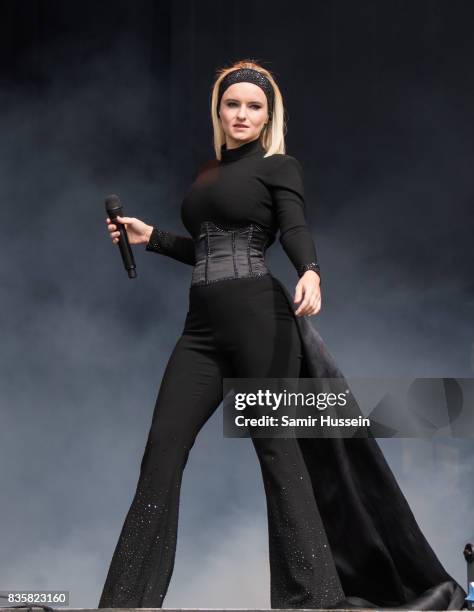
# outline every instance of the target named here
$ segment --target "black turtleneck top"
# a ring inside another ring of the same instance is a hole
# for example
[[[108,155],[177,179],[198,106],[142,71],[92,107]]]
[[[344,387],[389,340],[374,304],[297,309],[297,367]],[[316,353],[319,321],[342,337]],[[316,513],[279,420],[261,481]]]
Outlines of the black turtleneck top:
[[[255,223],[275,234],[280,231],[279,239],[284,249],[300,276],[307,270],[319,271],[314,243],[305,218],[303,176],[301,165],[294,157],[284,154],[276,154],[266,157],[262,143],[259,138],[229,150],[224,144],[221,148],[221,160],[212,160],[201,167],[182,201],[180,218],[191,237],[181,236],[155,227],[145,249],[166,255],[187,264],[195,265],[195,242],[202,222],[211,221],[222,228],[240,226]]]

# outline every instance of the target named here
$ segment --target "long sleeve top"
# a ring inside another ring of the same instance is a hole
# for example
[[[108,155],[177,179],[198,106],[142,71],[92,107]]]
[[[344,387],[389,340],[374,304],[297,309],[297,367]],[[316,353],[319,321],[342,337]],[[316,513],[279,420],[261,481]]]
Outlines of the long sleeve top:
[[[154,227],[146,249],[166,255],[187,264],[195,265],[195,243],[202,221],[210,221],[222,227],[255,223],[275,234],[280,233],[280,243],[300,276],[309,269],[320,273],[314,243],[306,221],[302,166],[294,157],[284,154],[275,154],[264,158],[265,151],[259,138],[229,150],[223,145],[221,151],[221,160],[212,160],[201,167],[183,199],[181,207],[181,219],[190,236],[179,235]]]

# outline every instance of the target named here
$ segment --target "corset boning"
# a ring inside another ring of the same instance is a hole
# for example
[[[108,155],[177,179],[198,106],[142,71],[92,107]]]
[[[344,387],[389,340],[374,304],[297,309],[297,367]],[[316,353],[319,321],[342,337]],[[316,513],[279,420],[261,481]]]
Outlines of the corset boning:
[[[218,227],[212,222],[206,221],[201,223],[199,235],[195,240],[195,264],[193,269],[191,285],[200,285],[233,278],[256,277],[270,273],[265,262],[265,250],[273,241],[275,235],[254,223],[238,227]]]

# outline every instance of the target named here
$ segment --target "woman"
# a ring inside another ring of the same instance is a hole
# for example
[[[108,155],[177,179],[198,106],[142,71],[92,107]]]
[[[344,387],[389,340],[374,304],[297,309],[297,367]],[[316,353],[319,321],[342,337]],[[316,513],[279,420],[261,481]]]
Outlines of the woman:
[[[111,563],[99,607],[161,607],[172,575],[175,555],[179,499],[182,474],[196,436],[222,400],[223,377],[252,378],[343,377],[306,316],[316,314],[321,308],[320,279],[315,247],[306,222],[301,165],[284,151],[284,109],[281,93],[271,73],[255,63],[243,61],[220,71],[213,88],[211,104],[216,159],[202,166],[182,203],[181,216],[190,237],[175,235],[133,218],[119,218],[132,244],[146,243],[146,248],[193,266],[188,309],[184,328],[165,369],[140,470],[140,478]],[[374,439],[252,438],[262,471],[267,501],[272,608],[401,607],[416,609],[461,609],[465,594],[459,585],[447,574],[423,536]],[[299,275],[294,297],[296,312],[284,286],[267,271],[264,254],[280,230],[280,242]],[[107,218],[110,237],[117,244],[119,231]]]

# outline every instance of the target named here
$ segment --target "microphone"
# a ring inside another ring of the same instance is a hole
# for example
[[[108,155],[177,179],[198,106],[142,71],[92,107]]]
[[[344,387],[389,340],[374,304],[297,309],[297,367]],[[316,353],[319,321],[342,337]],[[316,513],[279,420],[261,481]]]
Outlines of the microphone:
[[[136,268],[132,250],[129,242],[127,233],[124,225],[116,221],[117,230],[121,232],[120,233],[118,244],[124,266],[128,273],[129,278],[136,278],[137,276]],[[118,216],[123,217],[123,208],[118,196],[114,194],[110,194],[105,199],[105,208],[111,221],[114,222]]]

